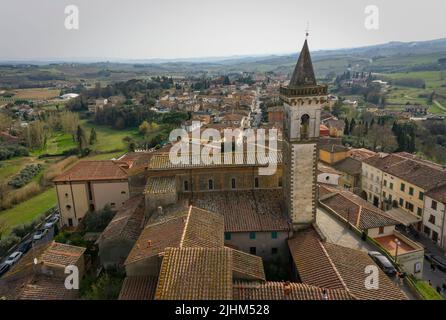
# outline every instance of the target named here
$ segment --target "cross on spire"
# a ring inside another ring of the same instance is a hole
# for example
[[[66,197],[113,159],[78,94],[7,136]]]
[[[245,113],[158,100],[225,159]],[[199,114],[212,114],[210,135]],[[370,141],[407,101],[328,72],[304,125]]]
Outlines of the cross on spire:
[[[309,28],[309,22],[307,22],[306,31],[305,29],[306,35],[306,39],[308,39],[310,29]]]

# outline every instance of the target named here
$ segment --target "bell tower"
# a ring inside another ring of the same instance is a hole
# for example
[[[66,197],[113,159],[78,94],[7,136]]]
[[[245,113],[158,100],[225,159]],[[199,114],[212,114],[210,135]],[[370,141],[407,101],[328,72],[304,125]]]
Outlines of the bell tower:
[[[283,152],[284,168],[283,183],[286,211],[292,222],[294,230],[304,229],[315,222],[316,210],[316,193],[318,153],[317,143],[319,138],[320,124],[320,115],[322,106],[327,100],[327,85],[317,85],[307,41],[306,39],[289,84],[280,88],[280,98],[284,106],[284,122],[283,126],[284,134]]]

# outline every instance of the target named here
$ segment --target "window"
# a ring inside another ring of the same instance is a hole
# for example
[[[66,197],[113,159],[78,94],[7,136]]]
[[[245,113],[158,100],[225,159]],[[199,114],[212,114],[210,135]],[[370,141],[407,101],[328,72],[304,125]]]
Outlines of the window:
[[[250,254],[255,255],[256,255],[256,247],[250,247]]]
[[[418,196],[419,200],[423,200],[424,198],[424,193],[423,192],[419,192],[419,198]]]
[[[66,209],[69,210],[71,209],[71,205],[66,205]]]
[[[231,188],[234,189],[236,188],[236,180],[237,179],[233,178],[231,180]]]
[[[254,232],[250,232],[249,234],[249,238],[252,240],[256,239],[256,233]]]
[[[404,206],[404,201],[401,197],[399,200],[399,204],[401,208],[402,207]]]
[[[282,177],[279,177],[278,182],[278,186],[281,187],[282,187],[283,182],[282,181]]]
[[[68,197],[68,193],[65,193],[65,197]]]
[[[422,216],[422,209],[421,208],[417,208],[417,214],[418,216]]]
[[[414,191],[413,187],[409,187],[409,195],[413,196],[414,195]]]
[[[230,241],[231,239],[231,233],[229,232],[225,232],[225,239],[226,241]]]
[[[73,222],[72,218],[69,218],[68,220],[68,224],[71,228],[73,226]]]
[[[406,209],[407,209],[412,212],[414,211],[414,207],[412,203],[408,202],[406,202]]]
[[[389,201],[392,202],[393,198],[391,194],[389,194]]]
[[[439,236],[437,232],[436,231],[432,231],[432,239],[434,242],[438,242],[438,238]]]
[[[189,184],[187,180],[185,181],[184,182],[184,191],[188,191],[189,189]]]
[[[429,223],[436,225],[435,224],[435,216],[434,215],[430,215],[429,220],[428,219]]]
[[[384,180],[384,186],[388,187],[387,186],[387,180]]]
[[[403,183],[401,183],[400,190],[404,192],[405,190],[405,184]]]
[[[384,234],[384,227],[382,226],[380,227],[379,228],[379,232],[380,236],[382,234]]]
[[[432,199],[431,207],[433,210],[437,210],[437,202],[433,200]]]
[[[258,177],[256,177],[254,182],[255,188],[259,188],[259,181]]]
[[[209,190],[213,190],[214,188],[213,180],[211,179],[209,179],[208,184],[208,188]]]
[[[273,231],[271,234],[272,239],[277,239],[278,238],[278,234],[277,231]]]
[[[113,208],[116,204],[113,202],[109,204],[112,206]]]
[[[278,252],[278,248],[273,247],[271,250],[272,255],[276,255]]]
[[[393,189],[393,183],[390,183],[389,187],[392,191]]]
[[[425,226],[424,227],[424,233],[428,236],[430,236],[430,231],[431,231],[429,227]]]
[[[121,194],[126,194],[126,191],[121,191]]]
[[[383,197],[386,198],[386,192],[383,192]]]
[[[304,114],[301,118],[301,124],[300,131],[301,139],[308,139],[309,127],[310,118],[308,114]]]

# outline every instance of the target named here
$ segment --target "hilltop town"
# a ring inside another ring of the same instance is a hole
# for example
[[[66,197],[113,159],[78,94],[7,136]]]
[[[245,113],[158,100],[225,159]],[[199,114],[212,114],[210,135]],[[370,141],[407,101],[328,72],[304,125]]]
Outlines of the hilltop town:
[[[228,300],[395,300],[440,299],[444,297],[442,272],[446,270],[445,249],[446,168],[434,161],[444,152],[443,141],[437,140],[432,151],[418,145],[423,138],[416,136],[416,126],[441,135],[444,117],[422,103],[403,103],[400,110],[385,108],[385,100],[392,86],[373,72],[354,72],[352,68],[330,81],[317,79],[307,39],[290,74],[264,73],[232,73],[216,76],[157,76],[147,80],[132,80],[80,89],[78,93],[70,92],[71,86],[60,81],[60,97],[42,96],[28,104],[27,99],[13,100],[14,95],[37,93],[8,90],[3,91],[2,159],[23,168],[2,187],[2,208],[10,213],[0,213],[2,232],[1,248],[3,257],[0,296],[6,299]],[[18,227],[5,219],[23,202],[33,201],[35,195],[47,195],[49,205],[44,217],[29,221]],[[189,162],[172,163],[170,154],[182,141],[169,136],[173,129],[181,129],[187,137],[196,137],[186,143],[198,149],[198,154],[185,154]],[[236,162],[208,162],[201,158],[202,150],[212,142],[214,147]],[[223,133],[227,129],[238,130],[234,140],[209,141],[204,132]],[[80,288],[66,288],[66,267],[78,269]],[[249,131],[255,135],[266,133],[265,146],[242,136]],[[276,171],[264,176],[261,170],[274,160]],[[34,183],[36,191],[17,194]],[[364,98],[354,100],[354,94],[360,94]],[[436,94],[426,98],[437,101]]]

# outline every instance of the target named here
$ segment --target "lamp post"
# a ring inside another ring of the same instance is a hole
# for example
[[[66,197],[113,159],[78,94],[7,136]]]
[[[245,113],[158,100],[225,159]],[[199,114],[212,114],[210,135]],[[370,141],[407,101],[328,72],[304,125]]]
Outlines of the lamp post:
[[[395,263],[397,263],[398,253],[399,245],[400,247],[401,243],[396,237],[394,241],[396,245],[395,256]]]

